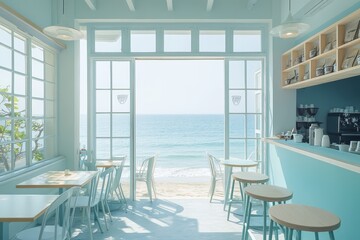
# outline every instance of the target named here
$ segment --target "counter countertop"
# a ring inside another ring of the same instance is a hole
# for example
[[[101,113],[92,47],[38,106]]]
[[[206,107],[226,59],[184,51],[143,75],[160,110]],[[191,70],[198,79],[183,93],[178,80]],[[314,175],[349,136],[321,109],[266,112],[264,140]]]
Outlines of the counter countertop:
[[[321,161],[326,162],[351,171],[355,172],[360,173],[360,155],[352,153],[347,152],[343,152],[335,149],[316,146],[311,146],[307,143],[296,143],[291,140],[286,141],[281,139],[275,138],[267,138],[263,140],[267,143],[301,154]]]

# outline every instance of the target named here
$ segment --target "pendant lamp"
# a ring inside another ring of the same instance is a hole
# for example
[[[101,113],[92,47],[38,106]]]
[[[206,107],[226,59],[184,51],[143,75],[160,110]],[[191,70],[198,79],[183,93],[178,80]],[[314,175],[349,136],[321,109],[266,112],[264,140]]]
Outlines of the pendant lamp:
[[[270,34],[274,36],[274,37],[287,38],[294,38],[301,34],[305,32],[309,29],[309,25],[305,23],[295,21],[293,18],[291,11],[291,0],[289,0],[289,12],[287,17],[285,21],[281,24],[271,29]]]
[[[70,27],[62,26],[48,26],[43,29],[43,32],[47,35],[54,38],[66,41],[73,41],[82,39],[84,36],[84,34],[80,31],[76,29]],[[63,0],[63,14],[64,16],[65,4],[65,0]]]

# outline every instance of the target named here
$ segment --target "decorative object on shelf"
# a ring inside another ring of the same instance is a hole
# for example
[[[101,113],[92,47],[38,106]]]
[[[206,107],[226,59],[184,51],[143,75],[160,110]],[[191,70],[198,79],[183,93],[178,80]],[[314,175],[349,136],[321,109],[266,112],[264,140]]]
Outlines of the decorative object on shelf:
[[[337,59],[328,59],[325,61],[324,70],[324,74],[328,74],[333,72],[334,71],[334,67],[336,60]]]
[[[313,57],[317,56],[318,50],[317,46],[314,47],[314,48],[310,50],[309,54],[309,58],[313,58]]]
[[[357,57],[359,50],[357,49],[352,49],[354,50],[350,51],[349,52],[344,59],[342,66],[342,69],[346,69],[352,67],[354,64],[355,60]]]
[[[323,66],[321,67],[316,68],[316,77],[324,75],[324,67]]]
[[[291,74],[289,74],[288,78],[286,80],[286,84],[290,84],[294,83],[298,81],[298,76],[299,76],[296,70],[295,69],[293,75]]]
[[[356,20],[358,21],[354,21],[348,24],[347,23],[345,37],[344,39],[344,42],[347,43],[356,39],[358,36],[360,24],[360,20]]]
[[[305,80],[309,79],[309,71],[307,71],[304,73],[303,80]]]
[[[66,41],[71,41],[83,39],[84,35],[81,31],[74,28],[63,26],[48,26],[43,29],[43,32],[47,35],[51,37]],[[65,8],[65,0],[63,0],[63,14],[64,16]]]
[[[270,34],[276,37],[285,38],[294,38],[301,34],[305,32],[309,29],[309,25],[305,23],[299,22],[296,21],[293,17],[291,11],[291,0],[289,0],[289,10],[288,15],[285,21],[281,24],[271,29]]]

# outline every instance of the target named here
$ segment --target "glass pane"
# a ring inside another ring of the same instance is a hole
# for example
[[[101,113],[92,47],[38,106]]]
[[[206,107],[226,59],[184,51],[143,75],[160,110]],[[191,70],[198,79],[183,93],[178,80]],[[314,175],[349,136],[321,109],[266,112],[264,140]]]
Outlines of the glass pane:
[[[261,88],[262,86],[262,62],[260,61],[247,61],[247,88]]]
[[[17,94],[22,95],[26,95],[26,77],[23,75],[18,74],[14,74],[14,93]]]
[[[15,71],[22,73],[26,73],[26,59],[25,55],[24,55],[20,53],[14,52],[14,67]]]
[[[41,81],[33,79],[32,82],[32,96],[35,97],[40,98],[44,98],[44,81]]]
[[[45,119],[45,134],[46,136],[50,135],[54,135],[56,131],[56,129],[55,120],[53,119]]]
[[[130,139],[115,139],[117,138],[113,139],[113,155],[112,157],[127,155],[127,159],[129,159],[130,153]]]
[[[51,65],[51,66],[55,66],[55,57],[53,53],[49,51],[46,50],[45,53],[45,63]]]
[[[96,137],[110,137],[110,125],[111,127],[110,118],[110,114],[96,114]]]
[[[131,52],[155,52],[156,50],[156,32],[154,31],[131,31]]]
[[[116,88],[122,88],[129,89],[130,87],[130,62],[126,61],[116,61],[112,62],[112,84],[113,89]]]
[[[25,53],[26,53],[26,42],[25,38],[24,38],[21,36],[15,33],[14,36],[14,49],[20,52]]]
[[[110,100],[111,102],[110,95],[110,91],[108,90],[97,90],[96,93],[96,112],[110,112]]]
[[[6,93],[0,93],[0,117],[11,117],[12,107],[12,96],[10,94]]]
[[[26,162],[26,142],[22,142],[14,144],[13,144],[15,160],[15,168],[13,169],[17,169],[25,167],[27,165]]]
[[[32,60],[32,76],[40,79],[44,79],[44,63],[40,62],[36,60]]]
[[[262,110],[261,94],[261,90],[248,90],[247,93],[247,112],[252,113],[260,113],[262,112],[261,108]]]
[[[0,43],[2,43],[3,44],[11,47],[12,46],[11,43],[11,31],[7,28],[3,26],[0,26]]]
[[[1,145],[0,146],[0,174],[1,174],[10,170],[11,164],[11,156],[12,156],[11,144],[3,144]]]
[[[256,131],[255,127],[256,115],[254,114],[247,114],[246,118],[247,120],[247,137],[250,138],[255,138],[256,136],[255,129]]]
[[[234,31],[233,34],[233,46],[234,52],[261,52],[261,31],[258,31],[251,30],[247,31]]]
[[[46,111],[46,117],[55,117],[54,108],[55,108],[54,103],[54,101],[48,100],[46,100],[46,107],[45,105]]]
[[[243,90],[230,90],[229,93],[229,112],[232,113],[244,113],[245,111],[245,91]]]
[[[97,160],[104,159],[110,159],[110,138],[105,138],[107,139],[96,139],[96,158]]]
[[[199,32],[199,51],[202,52],[225,52],[225,31],[203,30]]]
[[[37,117],[43,117],[44,115],[44,101],[42,100],[33,99],[32,102],[32,116]]]
[[[25,140],[27,136],[26,131],[26,120],[24,119],[17,119],[15,120],[14,121],[14,139],[17,140]]]
[[[130,137],[130,114],[113,114],[112,117],[113,117],[112,124],[113,137]]]
[[[97,61],[96,64],[96,88],[99,89],[110,89],[110,62],[108,61]]]
[[[122,39],[121,30],[95,30],[95,52],[121,52],[122,50]]]
[[[44,140],[42,139],[36,139],[32,141],[32,162],[35,163],[44,159]]]
[[[50,99],[51,100],[55,99],[55,85],[53,83],[45,82],[46,90],[45,95],[46,93],[46,99]]]
[[[44,61],[44,49],[41,47],[34,44],[32,44],[32,57],[41,61]]]
[[[258,114],[257,113],[256,118],[255,127],[258,132],[258,134],[261,134],[262,126],[262,115]],[[260,137],[262,136],[258,136],[256,137]]]
[[[229,88],[245,88],[245,61],[230,61],[229,64]]]
[[[45,146],[45,159],[49,159],[55,157],[57,154],[55,141],[55,137],[48,137],[47,139],[46,137]]]
[[[12,68],[12,58],[11,49],[7,48],[8,47],[2,46],[0,44],[0,66],[10,69]]]
[[[252,160],[256,160],[256,154],[257,156],[256,152],[257,148],[256,149],[257,145],[257,141],[259,140],[253,139],[249,139],[245,142],[247,142],[247,158],[250,157],[251,157]]]
[[[11,93],[12,91],[12,73],[9,71],[2,69],[0,69],[0,80],[1,78],[0,85],[0,92],[4,92]]]
[[[244,138],[245,136],[245,115],[243,114],[230,114],[229,117],[229,134],[230,138]]]
[[[245,140],[241,139],[230,139],[229,142],[229,151],[230,157],[233,157],[245,159]]]
[[[164,33],[164,51],[167,52],[191,52],[191,31],[179,30],[165,30]]]
[[[11,120],[7,119],[8,120],[2,119],[0,119],[0,136],[1,142],[11,141],[11,133],[12,135],[11,126]]]
[[[39,138],[44,136],[44,119],[37,119],[32,121],[32,138]]]
[[[45,80],[50,82],[54,82],[55,76],[54,71],[54,67],[47,64],[45,64]]]
[[[14,97],[14,116],[17,117],[25,117],[26,115],[26,98],[24,97],[23,97],[18,96]],[[33,111],[34,113],[34,108]]]
[[[112,100],[113,108],[113,112],[130,112],[130,91],[126,90],[115,90],[111,92],[113,93]]]

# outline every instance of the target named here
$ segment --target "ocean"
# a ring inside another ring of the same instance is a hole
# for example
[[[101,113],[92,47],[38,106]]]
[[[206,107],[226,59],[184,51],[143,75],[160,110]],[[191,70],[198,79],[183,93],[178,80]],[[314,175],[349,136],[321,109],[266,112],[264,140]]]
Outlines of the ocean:
[[[155,173],[155,178],[166,178],[179,177],[183,178],[192,177],[201,178],[210,176],[209,164],[206,158],[206,151],[219,158],[224,157],[224,115],[136,115],[136,150],[137,162],[139,163],[147,156],[154,154],[158,154]],[[230,144],[231,156],[243,156],[244,152],[244,142],[240,142],[241,146],[235,140],[234,145]],[[236,132],[240,136],[244,135],[244,129],[238,126],[244,123],[234,121],[230,121],[230,129]],[[86,118],[82,116],[81,121],[81,147],[86,141]],[[97,148],[97,156],[106,155],[107,147],[103,145]],[[107,124],[103,124],[98,127],[102,133],[110,131]],[[107,123],[106,116],[99,116],[98,122]],[[250,127],[251,131],[254,131],[254,127]]]

